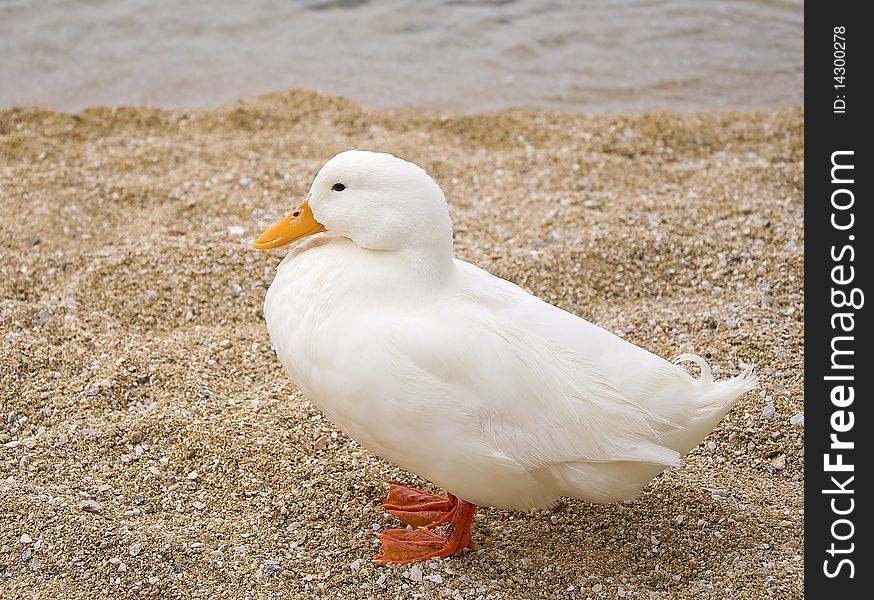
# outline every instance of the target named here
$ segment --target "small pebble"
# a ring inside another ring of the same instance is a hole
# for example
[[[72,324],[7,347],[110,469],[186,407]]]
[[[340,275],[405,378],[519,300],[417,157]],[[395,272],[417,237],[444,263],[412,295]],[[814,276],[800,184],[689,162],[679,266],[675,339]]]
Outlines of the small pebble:
[[[776,409],[772,400],[766,404],[762,411],[761,415],[763,419],[770,419],[774,417],[776,413]]]
[[[350,570],[356,571],[360,569],[361,567],[361,563],[360,559],[356,559],[356,560],[352,562],[349,566]]]
[[[415,582],[421,582],[423,578],[423,572],[421,568],[417,566],[412,566],[409,571],[409,579]]]
[[[444,582],[443,577],[439,574],[434,574],[432,575],[428,575],[423,577],[424,580],[427,580],[432,582],[436,584],[441,584]]]
[[[799,413],[792,416],[789,420],[790,425],[795,426],[804,426],[804,413]]]
[[[143,544],[138,542],[130,546],[128,552],[130,556],[137,556],[143,550],[144,546]]]
[[[82,510],[89,513],[99,513],[103,511],[103,506],[98,502],[92,499],[81,500],[79,507]]]
[[[20,540],[19,540],[21,544],[29,544],[33,542],[32,537],[25,533],[21,535]]]
[[[198,479],[199,475],[197,471],[192,471],[187,474],[187,479],[191,480],[193,481]]]

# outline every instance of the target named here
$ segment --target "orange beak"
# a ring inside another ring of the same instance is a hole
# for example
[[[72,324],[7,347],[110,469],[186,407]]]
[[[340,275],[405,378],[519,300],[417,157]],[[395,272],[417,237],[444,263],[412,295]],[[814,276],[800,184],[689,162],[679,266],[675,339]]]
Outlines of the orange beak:
[[[266,250],[281,247],[303,238],[326,230],[324,226],[316,220],[308,204],[308,196],[283,220],[269,228],[254,241],[254,248],[261,250]]]

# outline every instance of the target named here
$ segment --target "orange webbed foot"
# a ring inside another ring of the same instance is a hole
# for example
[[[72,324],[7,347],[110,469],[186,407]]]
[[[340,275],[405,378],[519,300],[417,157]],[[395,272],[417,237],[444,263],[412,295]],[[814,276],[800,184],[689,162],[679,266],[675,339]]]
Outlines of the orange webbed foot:
[[[404,564],[423,559],[431,558],[440,555],[446,541],[443,537],[426,528],[422,527],[415,529],[394,529],[386,530],[378,534],[381,544],[382,554],[373,560],[378,564]]]
[[[433,527],[447,522],[457,503],[456,499],[451,496],[447,498],[424,491],[395,484],[390,484],[388,495],[383,507],[386,512],[394,516],[406,524],[415,527]]]
[[[473,504],[449,497],[455,504],[446,517],[440,521],[448,523],[447,534],[444,538],[431,530],[435,523],[427,527],[419,527],[415,529],[394,529],[381,532],[378,536],[381,542],[382,554],[373,560],[378,564],[405,564],[420,560],[438,557],[444,558],[461,554],[467,547],[476,548],[471,539],[471,529],[474,515],[477,507]]]

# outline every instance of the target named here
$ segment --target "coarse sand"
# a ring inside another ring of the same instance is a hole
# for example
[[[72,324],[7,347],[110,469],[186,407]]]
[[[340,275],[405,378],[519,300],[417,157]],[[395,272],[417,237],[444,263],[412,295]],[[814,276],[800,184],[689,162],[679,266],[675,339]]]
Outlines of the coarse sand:
[[[97,108],[69,114],[29,108],[0,112],[0,598],[179,598],[800,598],[803,562],[802,111],[582,116],[523,110],[475,115],[366,110],[345,100],[297,90],[206,109]],[[635,501],[601,506],[570,499],[548,510],[521,513],[485,508],[476,517],[473,535],[480,549],[447,560],[388,567],[374,566],[377,530],[398,525],[381,510],[386,481],[430,486],[361,448],[320,415],[285,375],[271,348],[261,313],[263,298],[283,251],[262,254],[251,247],[253,237],[297,205],[322,162],[348,147],[389,151],[423,166],[445,190],[456,227],[456,254],[665,358],[693,350],[710,360],[718,377],[733,375],[756,363],[762,386],[742,399],[715,431],[680,464],[657,477]]]

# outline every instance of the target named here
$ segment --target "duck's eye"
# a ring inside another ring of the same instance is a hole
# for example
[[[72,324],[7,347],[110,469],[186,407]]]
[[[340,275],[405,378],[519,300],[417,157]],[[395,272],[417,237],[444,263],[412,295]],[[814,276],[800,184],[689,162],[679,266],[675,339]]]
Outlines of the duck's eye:
[[[336,192],[340,192],[346,189],[346,186],[343,184],[338,182],[333,185],[331,189]]]

